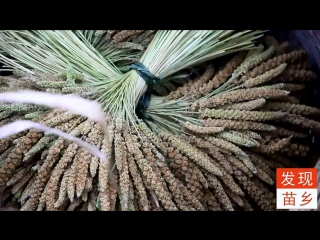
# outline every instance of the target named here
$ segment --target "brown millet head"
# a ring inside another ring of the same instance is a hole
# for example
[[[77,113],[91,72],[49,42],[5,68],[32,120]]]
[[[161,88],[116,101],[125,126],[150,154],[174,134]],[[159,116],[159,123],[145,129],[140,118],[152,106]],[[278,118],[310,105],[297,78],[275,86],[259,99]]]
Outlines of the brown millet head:
[[[199,101],[200,110],[201,109],[208,108],[212,108],[225,105],[225,104],[229,104],[239,102],[253,100],[260,98],[270,99],[283,96],[288,96],[289,92],[283,90],[261,87],[257,88],[236,90],[231,92],[224,93],[220,95],[218,95],[205,99]]]
[[[150,186],[165,209],[170,211],[174,211],[178,210],[176,206],[172,201],[170,197],[170,193],[165,190],[160,180],[155,173],[150,164],[144,157],[144,156],[139,147],[140,144],[138,143],[137,136],[129,134],[130,133],[125,133],[124,136],[128,150],[129,153],[133,154],[134,157],[138,166],[141,171],[143,176],[145,176],[146,180],[150,185]]]
[[[246,81],[247,79],[256,77],[284,63],[292,63],[297,60],[299,59],[307,56],[307,52],[299,50],[300,51],[294,51],[277,56],[273,57],[273,58],[261,63],[260,65],[254,68],[241,77],[241,81]]]
[[[5,163],[0,167],[0,186],[6,184],[7,181],[13,176],[15,169],[21,165],[23,159],[23,155],[27,153],[32,147],[43,135],[43,133],[39,131],[35,130],[30,130],[25,137],[23,137],[21,141],[16,145],[8,156]]]
[[[128,160],[128,165],[130,173],[131,177],[132,175],[133,182],[137,190],[138,199],[139,203],[144,211],[148,211],[149,209],[149,204],[147,196],[146,189],[143,183],[141,176],[141,174],[136,164],[132,155],[130,154],[129,153]]]
[[[266,102],[267,101],[263,98],[259,98],[254,100],[237,103],[224,105],[218,108],[221,108],[219,109],[234,110],[242,110],[251,111],[259,108],[263,106]]]
[[[214,109],[210,109],[206,108],[208,109],[202,110],[200,112],[200,117],[201,119],[206,118],[213,118],[220,119],[235,120],[256,121],[267,121],[282,118],[288,113],[281,112],[269,111],[254,111],[234,110]]]
[[[288,64],[284,63],[279,66],[264,73],[254,78],[251,78],[247,80],[243,83],[243,85],[245,88],[249,88],[256,87],[256,86],[264,84],[281,74],[285,69],[287,65]]]
[[[201,192],[201,188],[200,177],[202,178],[203,177],[198,174],[199,173],[196,168],[196,165],[192,163],[189,159],[176,149],[172,147],[168,147],[168,157],[170,160],[170,166],[177,177],[184,180],[187,184],[186,186],[189,191],[193,193],[198,199],[200,196],[195,194]],[[206,183],[202,183],[207,187]]]
[[[319,130],[320,132],[320,123],[316,121],[303,117],[299,115],[293,114],[288,114],[288,113],[282,118],[276,120],[278,121],[288,123],[295,125],[301,126],[303,128],[312,129],[318,132]]]
[[[274,153],[281,150],[283,148],[289,144],[292,138],[290,136],[289,138],[277,139],[271,140],[267,145],[263,144],[260,145],[260,146],[253,148],[255,151],[263,153]]]
[[[62,150],[63,149],[68,145],[65,139],[59,138],[54,144],[53,146],[49,148],[48,154],[44,163],[39,169],[38,172],[37,177],[31,188],[30,193],[30,198],[21,209],[22,210],[31,210],[36,208],[38,204],[39,198],[40,198],[42,193],[45,188],[46,184],[50,177],[52,170],[53,165],[58,161],[60,156],[59,155]]]
[[[268,131],[273,131],[277,129],[274,126],[267,124],[256,122],[251,121],[231,120],[219,119],[215,119],[207,118],[209,119],[205,119],[201,120],[204,126],[207,127],[223,127],[227,130],[249,130]]]
[[[278,111],[287,112],[292,114],[303,115],[320,115],[320,111],[318,108],[310,107],[305,105],[289,103],[277,102],[267,102],[267,104],[262,108],[267,110]]]
[[[302,69],[303,70],[286,70],[280,75],[276,78],[277,81],[284,82],[312,82],[317,79],[317,75],[312,71],[310,71]]]
[[[245,56],[245,52],[240,52],[231,59],[222,70],[218,71],[217,74],[214,75],[212,79],[203,84],[197,90],[193,92],[193,98],[196,99],[200,98],[201,96],[205,96],[213,90],[217,88],[228,80],[231,76],[235,69],[240,65],[243,60]],[[196,110],[198,102],[195,102],[195,105],[194,107]]]
[[[221,176],[222,175],[215,165],[211,163],[210,158],[204,153],[195,148],[191,145],[179,138],[167,133],[160,133],[160,138],[161,136],[164,140],[168,140],[172,146],[176,148],[180,151],[182,152],[191,159],[197,164],[211,173],[215,175]]]
[[[232,168],[228,161],[225,158],[219,151],[219,149],[220,148],[216,147],[209,142],[205,140],[195,136],[191,135],[192,136],[182,135],[182,139],[189,142],[190,144],[194,145],[198,148],[203,148],[208,150],[211,157],[219,162],[225,169],[228,173],[232,174]]]
[[[223,127],[203,127],[192,124],[189,122],[185,122],[184,125],[185,128],[190,131],[197,134],[204,134],[209,135],[215,133],[221,132],[225,130],[224,129]]]
[[[234,211],[232,205],[228,196],[225,192],[223,187],[218,179],[214,176],[210,174],[206,174],[207,179],[211,188],[214,190],[214,194],[217,199],[224,209],[224,210],[229,211]]]
[[[141,33],[145,31],[146,30],[122,30],[120,31],[114,35],[113,40],[116,43],[118,43],[123,41],[130,37]]]

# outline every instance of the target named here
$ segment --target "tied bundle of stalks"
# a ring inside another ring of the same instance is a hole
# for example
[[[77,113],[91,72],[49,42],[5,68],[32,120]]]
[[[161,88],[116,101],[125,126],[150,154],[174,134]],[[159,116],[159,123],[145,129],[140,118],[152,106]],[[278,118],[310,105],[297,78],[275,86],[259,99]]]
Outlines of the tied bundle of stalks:
[[[18,31],[11,34],[6,31],[0,32],[1,39],[11,38],[10,42],[0,43],[0,48],[7,52],[1,56],[1,61],[15,70],[14,75],[3,80],[6,84],[0,97],[0,113],[4,113],[0,125],[4,132],[0,141],[0,204],[5,207],[13,205],[22,210],[47,210],[51,211],[74,210],[88,211],[101,210],[141,211],[250,210],[275,210],[275,195],[270,187],[275,181],[275,167],[295,165],[284,156],[292,154],[296,157],[307,154],[308,150],[300,141],[310,126],[315,130],[319,127],[315,118],[317,111],[301,104],[288,106],[289,90],[297,87],[277,79],[287,68],[306,53],[297,51],[276,56],[276,47],[266,48],[252,46],[258,32],[252,31],[237,32],[217,30],[213,31],[158,31],[141,59],[143,66],[135,64],[135,70],[122,74],[123,68],[127,63],[114,58],[112,41],[130,41],[125,32],[119,31],[119,36],[105,32],[94,35],[85,31]],[[180,70],[197,67],[204,62],[206,70],[203,75],[184,84],[180,89],[175,87],[181,77]],[[168,96],[162,97],[151,94],[141,74],[146,72],[148,76],[162,83],[153,87],[167,86]],[[209,60],[236,52],[231,61],[220,69],[212,66]],[[104,34],[109,34],[110,58],[102,53]],[[149,107],[144,106],[142,117],[137,116],[136,105],[150,98]],[[11,93],[22,89],[32,90],[36,97],[22,99],[28,92]],[[48,101],[39,102],[44,93],[35,93],[35,91],[52,92]],[[286,127],[288,122],[293,125],[301,125],[298,131]],[[29,49],[35,42],[39,42],[35,55]],[[59,93],[60,101],[55,101],[54,93]],[[295,120],[294,115],[298,117],[309,122]],[[292,84],[301,84],[294,77]],[[43,55],[48,55],[50,60],[44,60]],[[104,114],[96,102],[101,103]],[[195,44],[193,37],[199,37]],[[121,54],[126,55],[127,48]],[[220,84],[209,84],[213,81]]]

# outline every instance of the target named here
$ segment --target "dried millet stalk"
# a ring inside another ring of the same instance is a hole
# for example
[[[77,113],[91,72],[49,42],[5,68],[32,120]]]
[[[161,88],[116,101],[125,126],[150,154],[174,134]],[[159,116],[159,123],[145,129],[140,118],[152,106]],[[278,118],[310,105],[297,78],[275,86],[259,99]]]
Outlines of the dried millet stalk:
[[[267,102],[267,103],[263,108],[263,109],[275,111],[279,111],[286,112],[299,115],[320,115],[320,110],[316,108],[298,104],[287,103],[277,102]]]
[[[123,30],[119,32],[114,35],[113,40],[116,44],[117,43],[121,42],[130,37],[141,33],[145,31],[146,30]]]
[[[99,171],[98,175],[99,187],[99,192],[108,191],[108,178],[110,177],[109,170],[111,169],[108,163],[106,162],[100,161],[99,164]],[[109,162],[110,160],[111,162],[112,145],[106,143],[108,142],[104,139],[102,142],[101,150],[106,156]],[[114,138],[114,132],[115,126],[114,122],[111,121],[108,125],[108,126],[110,137],[109,141],[112,142],[113,142]]]
[[[281,96],[283,97],[279,97],[275,98],[276,100],[282,102],[286,102],[296,104],[300,104],[300,100],[296,97],[292,96]]]
[[[253,148],[255,151],[263,153],[274,153],[278,151],[279,151],[290,143],[291,139],[291,137],[287,138],[281,139],[274,139],[270,141],[267,145],[262,144],[258,147]]]
[[[129,188],[130,182],[128,164],[127,156],[126,152],[127,152],[123,136],[122,135],[122,131],[127,131],[122,129],[124,128],[128,128],[126,126],[122,126],[122,124],[121,120],[116,120],[115,129],[114,141],[115,151],[115,160],[116,164],[119,174],[119,194],[121,206],[122,211],[127,211],[128,209],[129,195]]]
[[[271,57],[274,53],[275,49],[272,45],[268,49],[258,55],[254,56],[248,60],[243,62],[234,72],[232,75],[235,76],[239,74],[243,74],[247,72],[251,69],[255,67],[260,64],[260,63],[265,61]]]
[[[33,119],[38,117],[44,113],[44,111],[36,111],[34,112],[28,113],[24,115],[24,118],[27,119]]]
[[[82,202],[81,198],[77,198],[72,202],[70,203],[67,209],[67,211],[73,211],[78,207],[79,207]]]
[[[233,131],[227,131],[220,133],[216,134],[216,137],[221,138],[225,140],[229,141],[233,143],[241,146],[250,147],[259,146],[260,144],[259,142],[239,132]]]
[[[249,152],[250,158],[257,168],[260,169],[266,173],[272,180],[273,182],[275,179],[275,172],[265,163],[266,159],[261,156],[257,154],[253,153]]]
[[[214,69],[212,65],[211,65],[207,67],[204,74],[191,85],[189,94],[194,97],[197,98],[201,93],[199,92],[199,88],[205,84],[213,77],[214,73]]]
[[[237,173],[235,176],[243,187],[248,193],[255,201],[258,204],[262,210],[267,211],[274,210],[273,207],[272,203],[271,205],[270,203],[261,189],[254,184],[249,178],[244,175],[241,171],[237,171]]]
[[[234,120],[258,121],[267,121],[282,118],[287,114],[282,112],[262,111],[248,111],[238,110],[210,109],[200,110],[200,118],[207,118],[205,117],[221,119]]]
[[[68,181],[70,176],[71,168],[67,168],[69,169],[65,170],[60,183],[59,194],[57,201],[54,204],[54,208],[56,209],[62,206],[62,205],[67,199],[67,189]]]
[[[34,176],[34,172],[30,171],[28,172],[20,179],[15,183],[14,184],[11,191],[13,195],[14,194],[15,194],[25,186],[30,179]]]
[[[279,127],[277,127],[277,131],[275,131],[272,133],[276,135],[274,136],[282,136],[289,137],[291,136],[293,138],[303,138],[307,136],[307,135],[302,133],[289,130]]]
[[[169,100],[179,99],[180,98],[184,96],[189,92],[191,87],[193,83],[199,79],[199,77],[198,77],[193,80],[190,80],[187,82],[182,86],[177,88],[176,90],[169,93],[166,99]],[[160,95],[164,96],[167,91],[164,87],[160,86],[156,86],[155,89]]]
[[[298,59],[302,57],[308,56],[306,51],[292,51],[292,52],[278,56],[277,56],[262,63],[257,67],[248,72],[243,76],[241,77],[241,81],[246,81],[247,79],[256,77],[284,63],[292,63]]]
[[[82,158],[83,156],[83,148],[80,148],[77,152],[72,162],[69,174],[67,185],[67,190],[68,198],[70,199],[71,203],[74,199],[76,191],[75,184],[76,184],[76,180],[77,172],[81,156]]]
[[[18,143],[12,151],[7,158],[6,162],[1,166],[0,171],[0,186],[5,184],[14,173],[15,169],[22,163],[23,155],[25,154],[32,148],[33,144],[37,142],[43,135],[43,133],[39,131],[35,130],[30,130],[28,134],[24,137],[23,136],[23,140]]]
[[[157,158],[159,157],[164,161],[165,161],[163,156],[158,152],[157,151],[154,145],[142,134],[140,134],[139,138],[140,136],[139,142],[141,147],[142,153],[143,153],[145,158],[150,164],[154,172],[154,173],[161,183],[166,191],[169,192],[169,190],[165,181],[157,164]],[[134,129],[132,129],[131,134],[134,135],[135,135]]]
[[[197,134],[205,134],[210,135],[208,134],[218,133],[224,131],[224,128],[222,127],[203,127],[192,124],[189,122],[185,122],[184,125],[185,128],[190,131]]]
[[[294,144],[290,144],[286,147],[280,150],[280,152],[285,153],[289,156],[293,156],[293,155],[297,156],[304,157],[306,156],[308,151],[309,151],[309,147],[301,144],[292,143]]]
[[[209,93],[214,89],[218,88],[221,85],[225,83],[232,74],[237,67],[241,64],[244,59],[245,55],[245,52],[240,52],[231,59],[222,70],[219,71],[209,82],[202,85],[193,97],[197,99],[208,94]]]
[[[96,211],[97,208],[96,205],[99,193],[97,188],[95,188],[90,192],[88,202],[88,211]]]
[[[238,206],[243,207],[244,205],[244,203],[241,197],[241,196],[238,195],[228,189],[223,188],[225,189],[224,190],[229,198],[231,200],[235,202]]]
[[[247,62],[254,58],[255,57],[261,54],[264,50],[264,46],[261,44],[260,43],[257,47],[248,51],[245,58],[243,62]]]
[[[293,114],[287,114],[282,118],[276,120],[278,121],[288,123],[295,125],[301,126],[303,128],[312,129],[318,131],[320,131],[320,123],[316,121],[303,117],[299,115]]]
[[[75,178],[75,192],[77,197],[79,198],[82,194],[85,188],[86,179],[87,179],[88,168],[90,161],[93,156],[92,154],[85,149],[83,149],[79,157],[79,161],[78,163],[77,170]]]
[[[220,109],[233,110],[242,110],[251,111],[261,107],[266,103],[266,100],[264,98],[260,98],[255,100],[244,102],[231,104],[227,105],[222,105],[224,106],[219,107]]]
[[[281,89],[284,90],[291,92],[300,91],[305,89],[306,85],[304,84],[295,84],[285,83],[281,83],[282,85]]]
[[[14,144],[14,145],[18,144],[19,141],[22,140],[22,136],[23,137],[29,132],[27,131],[23,131],[25,132],[20,132],[22,133],[15,134],[3,139],[0,139],[0,153],[2,153],[7,150],[10,146],[10,145]],[[19,140],[16,142],[14,141]]]
[[[275,211],[276,209],[276,198],[275,194],[268,189],[263,182],[256,178],[255,178],[252,180],[254,183],[262,192],[266,201],[269,203],[270,209],[271,210]]]
[[[4,162],[7,158],[15,146],[10,146],[12,147],[6,148],[8,149],[4,151],[0,156],[0,168]]]
[[[289,92],[283,90],[260,87],[259,88],[245,89],[237,90],[219,95],[214,96],[207,99],[201,100],[199,101],[200,109],[208,108],[212,108],[220,106],[237,102],[241,102],[246,101],[253,100],[261,98],[269,99],[284,96],[288,96]]]
[[[231,175],[227,173],[219,163],[217,163],[217,164],[219,168],[223,174],[223,176],[220,176],[218,177],[220,181],[226,185],[231,191],[241,196],[244,196],[244,193],[238,185],[234,180]]]
[[[249,121],[239,121],[233,120],[213,119],[209,119],[211,118],[207,119],[201,120],[202,122],[205,127],[222,127],[229,130],[249,130],[268,131],[273,131],[277,129],[274,126],[267,124],[257,122]]]
[[[99,194],[98,199],[99,197],[101,207],[101,211],[111,211],[111,207],[110,194],[108,190],[108,189],[102,192],[100,190]]]
[[[53,166],[58,159],[60,154],[61,150],[67,146],[67,144],[65,140],[61,138],[59,138],[52,147],[50,147],[48,154],[44,163],[40,168],[38,171],[38,174],[36,179],[30,191],[30,197],[27,201],[22,207],[21,210],[33,210],[37,207],[38,201],[46,185],[47,180],[50,176],[52,166]]]
[[[170,190],[172,194],[174,200],[178,208],[183,211],[196,210],[193,208],[188,206],[189,204],[184,200],[183,195],[180,189],[179,183],[180,183],[178,179],[177,180],[173,174],[172,174],[170,170],[166,165],[165,163],[158,161],[158,165],[162,174],[163,177],[167,183]]]
[[[133,180],[133,182],[137,190],[138,198],[139,203],[144,211],[148,211],[149,209],[149,202],[147,196],[146,189],[144,185],[141,177],[140,172],[137,167],[133,157],[131,154],[129,154],[128,159],[128,164],[129,170]]]
[[[183,156],[178,150],[170,146],[169,148],[168,146],[168,156],[171,161],[170,166],[172,168],[175,170],[175,174],[178,178],[177,170],[182,175],[178,177],[183,178],[184,176],[185,180],[187,189],[189,189],[199,200],[201,196],[201,191],[200,186],[201,188],[200,178],[199,180],[200,175],[199,172],[203,175],[199,169],[198,170],[196,165],[189,161],[187,157]],[[206,185],[205,185],[207,188],[207,181],[205,180]]]
[[[42,150],[47,147],[48,144],[57,138],[56,136],[52,135],[46,135],[40,139],[24,156],[23,158],[23,162],[27,162],[29,160],[35,155]]]
[[[206,137],[204,138],[212,144],[220,148],[222,148],[231,152],[237,155],[239,155],[246,156],[246,155],[240,148],[233,144],[225,140],[212,137]]]
[[[223,208],[227,211],[234,211],[232,205],[228,196],[225,192],[223,187],[220,182],[216,177],[211,174],[205,174],[211,188],[214,189],[214,194],[215,196],[221,204]]]
[[[151,131],[143,121],[140,121],[138,127],[141,132],[156,146],[158,147],[162,154],[167,155],[167,151],[166,148],[162,142],[162,140],[152,131]]]
[[[211,157],[217,160],[226,170],[229,174],[232,174],[232,168],[231,166],[225,157],[219,152],[219,148],[216,147],[211,144],[210,142],[206,141],[205,140],[192,135],[191,136],[183,135],[182,134],[182,138],[186,141],[187,141],[191,144],[194,145],[199,148],[203,148],[208,150]]]
[[[1,112],[0,113],[0,120],[3,120],[10,117],[12,115],[13,115],[14,112],[9,110]]]
[[[215,175],[221,176],[222,174],[220,170],[213,164],[211,162],[209,157],[205,154],[195,148],[191,145],[179,138],[167,133],[160,133],[160,137],[161,137],[165,140],[167,140],[176,148],[183,153],[197,164],[206,170]]]
[[[221,208],[219,203],[215,196],[210,192],[208,191],[205,193],[204,200],[206,202],[208,210],[213,211],[224,211]]]
[[[288,64],[284,63],[279,66],[264,73],[254,78],[251,78],[245,81],[243,84],[244,87],[249,88],[255,87],[259,85],[263,84],[271,80],[281,74],[285,69],[287,65]]]
[[[22,177],[30,171],[32,166],[31,164],[27,164],[29,165],[25,165],[20,168],[16,170],[15,174],[10,178],[6,185],[9,186],[13,185],[14,184],[19,181]]]
[[[293,64],[289,66],[288,66],[287,70],[307,70],[311,69],[311,65],[308,61],[304,60],[303,61],[299,61],[294,64]]]
[[[45,123],[47,126],[54,127],[60,124],[65,123],[69,121],[79,115],[68,112],[65,112],[65,113],[60,114],[52,118],[48,119]]]
[[[262,140],[262,139],[261,135],[255,132],[251,131],[238,131],[238,132],[247,136],[253,139],[258,140]]]
[[[275,154],[268,154],[268,160],[272,161],[276,163],[284,166],[285,167],[294,168],[298,168],[299,166],[291,161],[291,160],[288,159],[282,155],[277,153],[273,153]]]
[[[282,82],[291,82],[295,81],[302,82],[306,82],[315,81],[313,80],[317,79],[317,75],[312,71],[309,71],[302,69],[304,70],[286,70],[275,80]]]
[[[148,182],[165,209],[170,211],[174,210],[178,210],[174,203],[172,201],[168,192],[166,192],[161,183],[157,177],[149,163],[144,157],[140,149],[139,148],[139,144],[135,135],[131,135],[127,133],[126,133],[124,137],[125,138],[127,147],[129,152],[134,156],[139,168],[141,171],[143,176],[146,177],[147,182]]]
[[[253,175],[253,173],[241,160],[234,156],[226,156],[226,157],[230,163],[231,163],[233,168],[233,173],[234,171],[239,169],[240,170],[246,174],[250,177],[254,176]]]

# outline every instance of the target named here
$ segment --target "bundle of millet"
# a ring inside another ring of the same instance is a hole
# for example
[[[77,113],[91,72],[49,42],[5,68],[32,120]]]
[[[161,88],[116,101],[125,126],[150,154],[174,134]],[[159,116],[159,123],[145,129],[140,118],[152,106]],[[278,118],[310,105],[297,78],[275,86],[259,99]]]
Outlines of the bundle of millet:
[[[107,116],[111,138],[115,150],[113,153],[105,140],[99,124],[66,111],[48,109],[25,105],[4,104],[0,106],[0,112],[4,116],[0,124],[4,124],[18,118],[29,119],[62,129],[69,133],[97,146],[111,159],[109,164],[100,161],[84,149],[76,144],[35,130],[31,130],[0,140],[0,184],[1,208],[13,206],[22,210],[33,210],[104,211],[108,210],[135,211],[192,211],[275,210],[275,196],[273,189],[275,178],[275,167],[295,167],[310,156],[308,142],[300,142],[310,138],[309,129],[319,130],[317,118],[319,110],[303,103],[291,103],[289,97],[304,96],[304,92],[312,83],[314,76],[307,64],[300,64],[306,60],[306,52],[299,50],[288,51],[287,45],[282,51],[275,46],[265,50],[260,47],[256,50],[237,54],[224,66],[214,73],[212,65],[208,67],[202,76],[170,93],[168,99],[191,98],[191,111],[196,111],[200,124],[187,121],[181,124],[184,134],[180,135],[159,130],[158,135],[152,126],[140,121],[137,127],[125,122],[119,122],[115,116]],[[16,74],[17,78],[29,79],[33,84],[23,87],[34,88],[46,91],[66,92],[87,97],[86,92],[80,84],[64,85],[65,78],[61,76],[36,76],[32,79],[28,76]],[[113,41],[125,41],[141,33],[113,32],[107,31]],[[18,84],[4,87],[4,91],[22,87]]]

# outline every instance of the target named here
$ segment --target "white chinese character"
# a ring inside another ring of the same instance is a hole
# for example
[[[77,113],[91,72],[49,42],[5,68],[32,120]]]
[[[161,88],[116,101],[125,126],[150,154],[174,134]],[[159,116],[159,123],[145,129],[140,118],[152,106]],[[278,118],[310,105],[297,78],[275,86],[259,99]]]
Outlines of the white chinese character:
[[[282,177],[286,177],[285,178],[282,182],[281,185],[282,183],[284,187],[285,186],[289,185],[294,186],[293,182],[292,184],[293,178],[294,176],[292,172],[288,173],[290,172],[285,172],[287,173],[283,173],[282,176]],[[283,183],[287,182],[286,183],[286,184]]]
[[[303,186],[308,185],[308,186],[312,186],[313,184],[314,183],[310,182],[312,179],[312,172],[303,172],[298,174],[301,176],[299,176],[300,182],[299,180],[298,184],[303,184]]]

